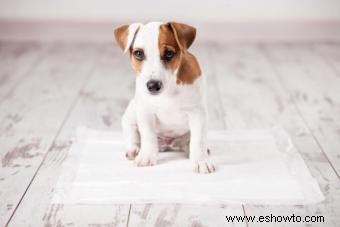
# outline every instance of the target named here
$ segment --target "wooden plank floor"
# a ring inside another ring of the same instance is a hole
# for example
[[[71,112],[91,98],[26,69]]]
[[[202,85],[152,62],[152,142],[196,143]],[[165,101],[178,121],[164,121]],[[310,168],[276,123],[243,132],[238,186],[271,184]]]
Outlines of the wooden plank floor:
[[[286,44],[230,44],[208,43],[196,45],[193,49],[200,61],[207,78],[210,122],[209,129],[267,128],[279,125],[288,131],[312,174],[318,181],[326,200],[320,204],[292,206],[237,205],[225,204],[204,206],[185,204],[176,204],[84,205],[51,204],[50,202],[63,162],[67,157],[72,138],[78,125],[85,125],[93,128],[115,130],[120,130],[120,118],[129,100],[133,96],[134,77],[128,61],[121,53],[119,49],[111,44],[61,43],[24,43],[0,42],[0,226],[189,226],[340,226],[340,43]],[[277,223],[227,222],[225,215],[298,215],[302,216],[321,215],[325,217],[325,223]]]

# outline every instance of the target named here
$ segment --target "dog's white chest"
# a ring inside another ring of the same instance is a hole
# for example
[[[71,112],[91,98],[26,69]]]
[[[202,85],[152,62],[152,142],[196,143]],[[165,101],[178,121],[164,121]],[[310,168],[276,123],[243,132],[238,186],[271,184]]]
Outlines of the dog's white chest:
[[[188,132],[189,130],[188,120],[187,116],[185,112],[179,109],[171,108],[163,110],[158,110],[155,114],[155,129],[156,133],[162,136],[165,136],[174,137],[182,135]]]

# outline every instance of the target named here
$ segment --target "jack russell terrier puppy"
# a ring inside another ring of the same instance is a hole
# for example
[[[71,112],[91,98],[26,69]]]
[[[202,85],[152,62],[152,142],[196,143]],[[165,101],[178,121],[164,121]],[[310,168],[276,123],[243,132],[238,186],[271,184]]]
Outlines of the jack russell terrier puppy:
[[[210,173],[216,170],[209,160],[209,151],[207,147],[207,109],[205,101],[205,81],[198,62],[194,55],[187,51],[195,39],[196,29],[188,25],[174,22],[164,23],[153,22],[146,24],[136,23],[119,27],[114,32],[116,41],[125,53],[129,53],[132,66],[137,75],[136,79],[135,96],[130,102],[122,118],[122,128],[127,147],[127,157],[134,160],[136,166],[147,166],[156,164],[158,152],[168,150],[182,150],[190,152],[189,157],[193,164],[194,172]]]

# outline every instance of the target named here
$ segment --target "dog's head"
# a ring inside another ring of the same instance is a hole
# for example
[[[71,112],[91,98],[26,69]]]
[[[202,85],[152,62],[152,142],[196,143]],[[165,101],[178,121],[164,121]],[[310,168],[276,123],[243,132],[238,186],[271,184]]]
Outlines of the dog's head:
[[[173,22],[163,23],[153,22],[146,24],[136,23],[129,25],[125,25],[117,28],[114,32],[117,43],[122,48],[125,53],[129,53],[132,66],[137,74],[137,79],[146,92],[153,95],[158,94],[170,87],[176,85],[192,84],[201,74],[199,65],[195,57],[187,51],[195,39],[196,31],[194,27],[185,24]]]

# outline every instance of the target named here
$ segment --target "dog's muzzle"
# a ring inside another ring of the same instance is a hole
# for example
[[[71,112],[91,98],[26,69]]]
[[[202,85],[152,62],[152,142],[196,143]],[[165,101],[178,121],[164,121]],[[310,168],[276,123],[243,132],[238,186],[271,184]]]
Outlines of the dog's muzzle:
[[[148,91],[152,94],[156,94],[160,93],[160,92],[162,89],[163,85],[161,81],[157,80],[151,80],[146,83],[146,84]]]

